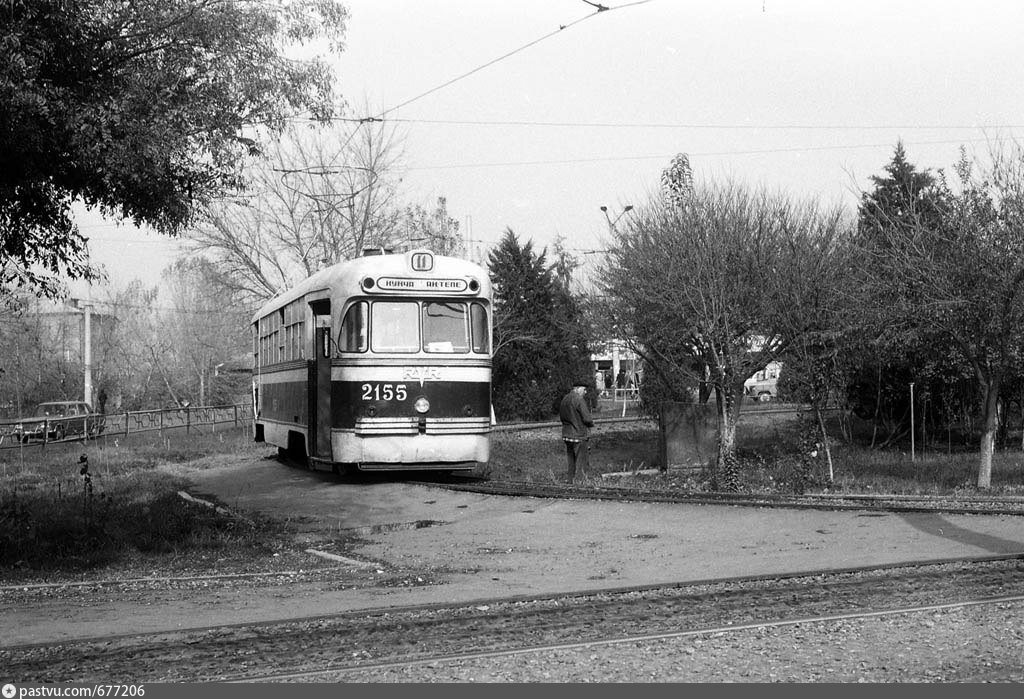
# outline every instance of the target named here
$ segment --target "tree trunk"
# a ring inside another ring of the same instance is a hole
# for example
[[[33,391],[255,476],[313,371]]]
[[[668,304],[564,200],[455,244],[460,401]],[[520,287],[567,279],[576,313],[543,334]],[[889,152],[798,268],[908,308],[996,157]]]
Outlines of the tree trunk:
[[[716,489],[735,493],[739,488],[739,463],[736,454],[736,431],[741,395],[737,395],[736,387],[732,386],[728,389],[719,393],[718,405],[719,409],[719,436],[718,453],[716,465],[715,484]],[[742,391],[741,384],[738,391]]]
[[[977,484],[978,489],[989,489],[991,484],[992,461],[995,448],[995,442],[998,426],[998,403],[1000,383],[997,379],[993,379],[988,384],[982,385],[985,392],[984,410]]]
[[[834,471],[832,457],[830,449],[830,440],[824,422],[822,411],[816,400],[813,405],[814,410],[821,436],[821,443],[827,457],[828,469],[828,478],[830,487],[834,481]]]

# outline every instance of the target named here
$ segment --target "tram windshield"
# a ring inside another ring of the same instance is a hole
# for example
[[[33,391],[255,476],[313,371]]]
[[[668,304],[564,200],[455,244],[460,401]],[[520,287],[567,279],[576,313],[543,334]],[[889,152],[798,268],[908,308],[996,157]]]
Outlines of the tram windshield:
[[[360,352],[366,350],[367,320],[369,320],[369,347],[375,353],[414,353],[419,352],[449,354],[470,353],[488,353],[490,349],[487,313],[483,304],[457,301],[392,301],[376,300],[371,303],[360,302],[350,307],[343,320],[338,340],[338,349],[343,352]],[[369,319],[366,312],[369,304]]]

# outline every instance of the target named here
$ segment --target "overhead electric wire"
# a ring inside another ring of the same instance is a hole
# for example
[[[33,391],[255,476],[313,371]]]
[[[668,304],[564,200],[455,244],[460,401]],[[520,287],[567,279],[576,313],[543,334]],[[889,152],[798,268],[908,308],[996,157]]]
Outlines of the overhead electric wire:
[[[638,1],[610,7],[588,3],[598,8],[594,12],[564,25],[559,25],[558,29],[548,33],[521,46],[430,89],[389,108],[380,113],[375,117],[370,117],[360,120],[362,122],[382,120],[386,115],[447,87],[493,65],[525,50],[601,13],[647,3],[652,0],[638,0]]]
[[[951,125],[929,124],[826,124],[822,125],[806,124],[784,124],[764,125],[742,124],[674,123],[555,122],[547,121],[505,120],[432,119],[419,118],[390,118],[386,120],[395,123],[416,123],[438,125],[546,127],[587,128],[671,129],[732,130],[888,130],[896,129],[907,130],[954,130],[1015,129],[1024,128],[1024,124],[977,124],[971,125],[955,124]],[[338,118],[339,121],[361,121],[354,118]]]
[[[439,165],[409,166],[404,170],[433,170],[547,165],[558,165],[648,160],[668,160],[676,153],[633,156],[613,156],[588,158],[470,163]],[[892,148],[892,142],[883,144],[861,144],[748,150],[699,152],[688,152],[689,157],[716,157],[736,155],[759,155],[873,148]],[[906,146],[950,145],[987,142],[987,139],[958,139],[938,141],[903,141]]]

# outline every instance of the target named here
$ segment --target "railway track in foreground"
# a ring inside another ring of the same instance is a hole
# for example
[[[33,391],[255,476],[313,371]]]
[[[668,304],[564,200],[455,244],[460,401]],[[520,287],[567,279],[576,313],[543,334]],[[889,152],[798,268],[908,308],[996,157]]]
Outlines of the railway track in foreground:
[[[823,624],[837,620],[984,605],[1022,605],[1024,588],[1024,555],[871,568],[636,587],[564,595],[479,600],[469,604],[442,604],[387,608],[249,624],[219,626],[0,649],[0,666],[20,682],[101,682],[120,677],[133,682],[290,681],[373,681],[376,673],[416,667],[426,672],[444,663],[562,649],[647,643],[672,638],[714,635],[744,629]]]
[[[452,476],[447,478],[417,481],[423,484],[455,491],[521,497],[585,499],[642,502],[827,510],[858,510],[896,512],[925,512],[949,514],[971,514],[1024,516],[1024,496],[972,496],[884,495],[829,493],[813,493],[809,494],[697,492],[660,487],[648,488],[600,482],[587,485],[527,482],[523,481],[493,481],[482,478]]]

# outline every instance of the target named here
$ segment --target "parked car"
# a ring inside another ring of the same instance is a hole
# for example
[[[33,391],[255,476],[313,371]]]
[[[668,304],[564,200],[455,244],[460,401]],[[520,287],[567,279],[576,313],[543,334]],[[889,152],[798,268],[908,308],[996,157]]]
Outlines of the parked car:
[[[778,362],[771,362],[765,369],[756,373],[744,383],[745,394],[754,400],[760,402],[769,402],[778,398],[778,380],[783,365]]]
[[[94,412],[89,404],[83,401],[55,401],[41,403],[31,418],[26,418],[14,426],[14,431],[22,443],[34,441],[43,441],[45,436],[46,441],[57,441],[69,438],[93,438],[102,433],[104,424],[103,415]]]

